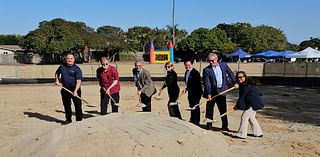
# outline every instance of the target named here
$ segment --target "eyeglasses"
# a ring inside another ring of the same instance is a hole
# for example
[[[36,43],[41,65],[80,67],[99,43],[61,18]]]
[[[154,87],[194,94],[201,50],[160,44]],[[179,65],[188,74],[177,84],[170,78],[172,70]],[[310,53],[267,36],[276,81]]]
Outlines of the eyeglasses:
[[[235,78],[240,79],[238,78],[243,78],[245,76],[238,76]]]

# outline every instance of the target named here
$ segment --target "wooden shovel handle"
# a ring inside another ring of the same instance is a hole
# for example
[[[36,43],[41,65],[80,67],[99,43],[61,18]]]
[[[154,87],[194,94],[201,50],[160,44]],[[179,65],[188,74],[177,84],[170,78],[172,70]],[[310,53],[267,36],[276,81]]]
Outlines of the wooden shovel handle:
[[[62,86],[61,88],[73,95],[73,92],[66,88]],[[88,104],[89,104],[88,101],[85,100],[78,96],[74,96],[81,100]]]

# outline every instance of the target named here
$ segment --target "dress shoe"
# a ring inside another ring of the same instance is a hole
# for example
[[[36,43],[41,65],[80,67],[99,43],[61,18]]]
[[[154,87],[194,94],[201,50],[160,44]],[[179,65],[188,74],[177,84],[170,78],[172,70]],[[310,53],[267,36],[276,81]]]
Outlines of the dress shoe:
[[[212,122],[211,124],[210,122],[206,124],[206,128],[207,130],[211,130],[212,128]]]
[[[230,130],[227,128],[223,128],[220,130],[229,132]]]
[[[246,138],[236,135],[234,136],[233,137],[233,138],[242,139],[246,139]]]
[[[66,120],[61,123],[64,125],[65,125],[73,122],[71,121],[73,120]]]

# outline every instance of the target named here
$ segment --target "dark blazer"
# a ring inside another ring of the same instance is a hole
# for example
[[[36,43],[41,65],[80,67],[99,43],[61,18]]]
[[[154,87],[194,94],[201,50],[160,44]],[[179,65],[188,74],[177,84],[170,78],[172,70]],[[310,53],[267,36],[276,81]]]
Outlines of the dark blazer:
[[[200,74],[197,70],[193,68],[190,73],[187,84],[187,87],[186,88],[189,94],[198,95],[202,95],[203,92],[201,84],[201,78]],[[187,72],[186,70],[184,77],[185,83],[186,81],[186,76]]]
[[[234,85],[237,82],[233,73],[226,63],[222,62],[219,62],[219,65],[222,72],[222,87],[219,89],[217,89],[217,84],[216,77],[211,65],[207,66],[204,70],[203,68],[203,74],[204,92],[204,97],[207,98],[210,93],[212,97],[214,95],[215,95],[227,89],[228,89],[228,84],[227,77],[229,77]]]
[[[260,98],[260,94],[259,93],[255,87],[256,86],[246,83],[242,83],[244,84],[240,84],[239,89],[239,97],[236,106],[236,108],[242,110],[246,110],[250,108],[251,106],[253,110],[263,109],[261,108],[265,107]]]
[[[170,71],[167,71],[167,75],[165,79],[165,83],[163,85],[161,89],[163,89],[167,87],[168,89],[169,96],[173,94],[179,94],[179,87],[177,83],[178,79],[177,74],[174,70]]]
[[[140,73],[141,74],[140,79],[140,81],[139,79],[141,86],[142,84],[142,89],[140,89],[142,93],[146,94],[149,98],[150,97],[156,93],[156,89],[154,84],[151,78],[151,76],[148,70],[145,69],[143,67]],[[135,76],[136,76],[137,71],[134,67],[132,71],[133,73],[134,81],[137,81]]]

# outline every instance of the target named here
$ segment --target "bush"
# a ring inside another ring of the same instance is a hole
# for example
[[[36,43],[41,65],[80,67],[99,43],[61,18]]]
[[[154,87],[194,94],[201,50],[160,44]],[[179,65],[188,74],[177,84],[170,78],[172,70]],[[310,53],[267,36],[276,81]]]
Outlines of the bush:
[[[119,60],[122,61],[135,61],[135,57],[136,59],[135,54],[136,53],[131,52],[119,52]]]

